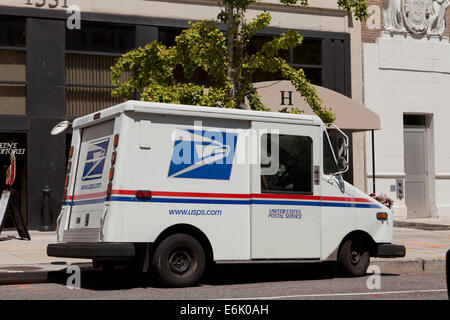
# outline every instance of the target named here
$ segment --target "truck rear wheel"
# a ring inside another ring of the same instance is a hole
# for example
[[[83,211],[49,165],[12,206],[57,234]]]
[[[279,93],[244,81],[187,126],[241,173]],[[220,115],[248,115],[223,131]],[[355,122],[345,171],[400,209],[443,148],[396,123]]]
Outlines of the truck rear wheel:
[[[370,261],[370,256],[369,251],[363,240],[356,238],[350,238],[344,242],[339,252],[338,259],[338,269],[340,274],[344,276],[355,277],[360,277],[365,275]]]
[[[194,238],[186,234],[175,234],[168,237],[161,242],[156,249],[153,255],[152,262],[153,271],[160,283],[165,286],[172,287],[184,287],[193,285],[199,281],[205,270],[206,262],[206,257],[205,252],[201,244]]]

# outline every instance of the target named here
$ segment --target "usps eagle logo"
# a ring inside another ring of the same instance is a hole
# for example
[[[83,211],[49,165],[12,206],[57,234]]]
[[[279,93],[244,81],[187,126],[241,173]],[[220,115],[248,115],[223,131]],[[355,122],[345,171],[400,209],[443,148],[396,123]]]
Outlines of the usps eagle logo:
[[[86,159],[82,177],[82,181],[88,181],[98,179],[102,177],[106,156],[109,144],[109,138],[91,143],[88,147]]]
[[[237,133],[221,132],[201,130],[177,129],[174,134],[174,146],[168,176],[172,178],[187,178],[202,179],[229,180],[231,173],[237,141]]]

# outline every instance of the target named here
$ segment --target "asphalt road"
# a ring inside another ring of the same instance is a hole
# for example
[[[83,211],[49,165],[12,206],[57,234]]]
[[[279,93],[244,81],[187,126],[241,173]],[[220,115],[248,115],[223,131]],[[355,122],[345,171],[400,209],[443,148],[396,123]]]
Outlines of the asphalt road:
[[[42,300],[164,300],[204,300],[208,299],[245,300],[378,300],[448,300],[445,273],[383,274],[377,279],[370,275],[359,278],[341,278],[336,276],[333,268],[326,265],[238,265],[216,266],[202,281],[197,287],[175,289],[158,287],[150,278],[122,271],[107,272],[90,269],[81,271],[81,289],[68,289],[67,280],[71,275],[64,272],[53,273],[50,277],[51,283],[0,286],[0,299],[15,300],[35,299]],[[368,281],[374,286],[379,284],[379,288],[368,289]]]

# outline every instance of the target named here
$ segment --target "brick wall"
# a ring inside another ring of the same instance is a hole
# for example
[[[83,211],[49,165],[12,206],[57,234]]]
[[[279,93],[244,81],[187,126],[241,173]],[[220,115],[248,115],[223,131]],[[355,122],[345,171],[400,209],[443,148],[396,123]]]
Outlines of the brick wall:
[[[362,23],[362,43],[373,43],[379,37],[380,33],[383,29],[384,24],[383,13],[383,0],[367,0],[367,3],[369,15],[368,19]]]
[[[367,0],[367,4],[369,13],[369,17],[366,21],[362,23],[362,43],[372,43],[376,41],[384,27],[383,10],[383,1],[388,2],[388,0]],[[450,37],[450,6],[446,13],[446,29],[443,36]]]

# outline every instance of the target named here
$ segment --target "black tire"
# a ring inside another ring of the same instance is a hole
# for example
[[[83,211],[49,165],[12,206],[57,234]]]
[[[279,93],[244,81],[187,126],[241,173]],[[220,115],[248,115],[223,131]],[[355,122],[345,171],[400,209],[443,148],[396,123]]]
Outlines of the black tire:
[[[164,286],[169,287],[182,287],[191,286],[197,283],[205,272],[206,264],[206,257],[205,252],[201,244],[194,237],[184,234],[175,234],[168,237],[161,242],[156,249],[153,255],[152,262],[152,266],[153,272],[156,276],[157,280]]]
[[[358,277],[365,276],[368,267],[370,262],[370,258],[369,249],[365,242],[357,238],[350,238],[345,241],[340,249],[337,262],[339,274],[343,276],[352,277]]]

